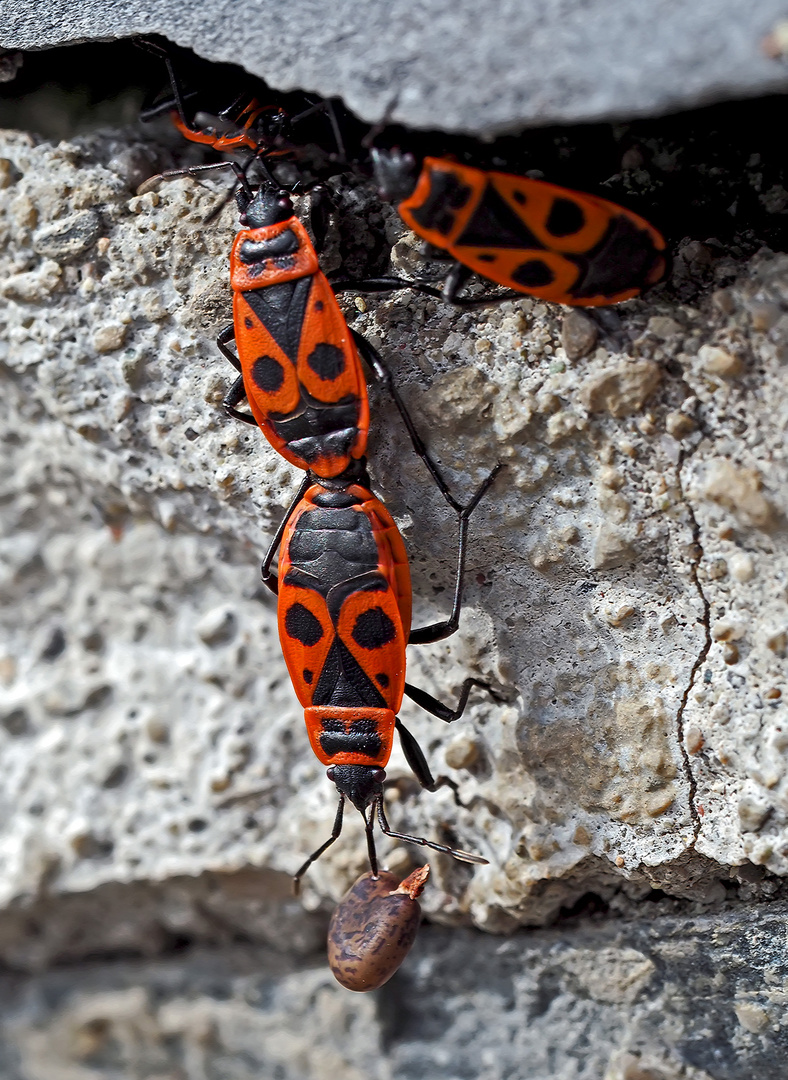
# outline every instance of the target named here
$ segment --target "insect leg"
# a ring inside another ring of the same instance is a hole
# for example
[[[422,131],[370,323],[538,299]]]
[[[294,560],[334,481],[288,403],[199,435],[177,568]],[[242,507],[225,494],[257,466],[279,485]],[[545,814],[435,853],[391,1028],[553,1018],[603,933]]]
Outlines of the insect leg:
[[[374,278],[357,280],[349,279],[341,279],[330,282],[335,293],[351,291],[375,293],[405,289],[412,289],[437,299],[444,299],[444,293],[440,290],[420,282],[392,276],[383,276]]]
[[[434,481],[444,498],[459,515],[463,512],[463,507],[452,495],[439,469],[428,453],[425,445],[417,431],[405,404],[398,391],[392,375],[373,346],[361,335],[351,330],[358,349],[371,371],[376,381],[384,385],[394,401],[407,429],[416,454],[423,460]]]
[[[471,689],[475,686],[486,689],[495,700],[500,700],[488,683],[469,676],[463,683],[456,707],[453,709],[427,692],[408,683],[405,684],[405,694],[412,700],[426,711],[447,723],[451,723],[460,718],[465,710]],[[417,777],[418,773],[408,757],[408,761]],[[407,754],[403,743],[403,751]]]
[[[236,407],[246,396],[244,385],[243,376],[239,375],[227,392],[222,402],[222,406],[227,414],[239,420],[251,425],[257,426],[257,422],[252,414],[238,411]],[[241,364],[234,352],[227,347],[227,343],[234,339],[234,329],[233,324],[228,324],[219,334],[216,339],[217,346],[221,352],[237,371],[241,372]]]
[[[422,787],[430,791],[435,791],[438,785],[432,775],[422,749],[416,740],[397,717],[395,726],[400,738],[400,742],[406,759],[411,770]]]
[[[190,166],[179,169],[168,170],[148,178],[137,188],[136,195],[142,195],[157,188],[160,181],[165,181],[187,176],[197,176],[203,172],[214,171],[231,167],[233,163],[229,162],[217,162],[207,164]]]
[[[449,847],[429,840],[393,831],[386,818],[383,806],[382,796],[378,796],[376,801],[378,818],[381,830],[386,835],[392,838],[426,847],[447,854],[460,861],[486,865],[488,860],[478,855]]]
[[[221,330],[216,339],[217,346],[222,353],[238,372],[242,370],[240,361],[236,354],[227,347],[228,342],[234,340],[234,324],[230,323]]]
[[[378,877],[378,864],[374,841],[373,831],[374,821],[374,808],[370,807],[369,812],[363,814],[365,823],[365,830],[368,852],[368,856],[373,877]]]
[[[277,572],[271,570],[271,564],[280,545],[287,524],[294,510],[313,481],[311,476],[307,473],[301,484],[274,536],[261,566],[261,577],[263,582],[272,593],[278,594],[278,577]]]
[[[245,413],[238,410],[235,406],[246,397],[243,376],[239,375],[227,392],[222,402],[222,406],[227,415],[244,422],[250,425],[257,426],[257,421],[251,413]]]
[[[454,269],[447,276],[443,289],[437,289],[421,282],[390,276],[358,280],[348,279],[331,280],[331,284],[335,293],[351,291],[374,293],[407,289],[411,289],[463,309],[473,309],[514,300],[522,300],[524,295],[513,290],[474,297],[463,297],[456,295],[473,272],[457,262],[457,274]],[[461,278],[457,284],[451,284],[456,278]]]
[[[339,836],[341,832],[343,820],[344,800],[344,796],[340,796],[339,802],[331,834],[328,840],[321,845],[317,850],[313,852],[293,876],[293,890],[296,897],[300,891],[300,883],[303,876],[309,868],[325,851],[328,847],[334,843]]]
[[[501,303],[511,300],[523,300],[523,294],[513,290],[474,297],[463,297],[459,294],[474,272],[470,268],[459,262],[455,262],[445,279],[441,297],[448,303],[464,309],[472,309]]]
[[[187,96],[195,96],[185,94],[176,75],[170,51],[156,40],[141,37],[134,39],[134,44],[146,51],[161,58],[166,65],[173,97],[171,102],[166,103],[169,112],[174,107],[183,123],[188,125],[184,103]],[[153,109],[145,110],[140,117],[145,120],[157,115],[163,110],[163,106],[159,105]]]
[[[452,611],[448,619],[410,631],[409,644],[424,644],[444,639],[454,633],[458,628],[461,609],[464,580],[464,570],[470,517],[481,499],[492,484],[503,466],[499,462],[480,486],[469,503],[459,510],[459,532],[458,555]]]

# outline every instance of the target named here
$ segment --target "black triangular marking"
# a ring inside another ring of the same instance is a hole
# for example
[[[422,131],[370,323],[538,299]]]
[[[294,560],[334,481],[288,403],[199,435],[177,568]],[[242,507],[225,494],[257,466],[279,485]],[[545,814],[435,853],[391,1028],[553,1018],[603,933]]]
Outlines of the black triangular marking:
[[[324,630],[316,616],[302,604],[296,601],[289,608],[285,614],[285,629],[289,637],[307,647],[311,647],[317,644],[324,635]]]
[[[327,656],[315,688],[312,701],[313,705],[331,705],[339,707],[369,706],[379,708],[386,708],[386,702],[375,685],[366,674],[348,649],[339,639],[335,638]]]
[[[243,296],[261,322],[294,365],[297,361],[299,346],[312,280],[312,276],[307,276],[253,290],[244,291]]]
[[[312,704],[316,706],[332,703],[332,698],[342,673],[342,666],[338,647],[339,643],[335,637],[327,654],[313,693]]]
[[[525,249],[544,249],[544,245],[538,240],[523,221],[495,189],[492,184],[488,183],[481,199],[462,233],[454,243],[458,247]]]
[[[555,197],[545,226],[549,233],[557,238],[563,238],[579,232],[584,226],[586,222],[586,216],[581,206],[576,201],[562,197]]]

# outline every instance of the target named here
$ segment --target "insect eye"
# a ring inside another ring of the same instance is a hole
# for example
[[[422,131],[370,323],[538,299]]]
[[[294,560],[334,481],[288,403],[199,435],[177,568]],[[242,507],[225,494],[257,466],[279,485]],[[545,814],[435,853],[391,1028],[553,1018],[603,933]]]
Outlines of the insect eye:
[[[371,775],[373,780],[376,782],[382,783],[385,780],[386,774],[384,769],[376,767],[372,771]]]
[[[327,770],[326,774],[329,780],[334,781],[335,775],[335,766],[330,766]]]

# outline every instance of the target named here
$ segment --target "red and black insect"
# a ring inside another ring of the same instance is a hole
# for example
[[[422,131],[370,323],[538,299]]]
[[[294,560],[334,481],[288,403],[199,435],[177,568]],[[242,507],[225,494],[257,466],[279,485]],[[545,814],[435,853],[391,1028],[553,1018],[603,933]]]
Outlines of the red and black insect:
[[[468,307],[498,301],[508,296],[465,298],[458,294],[473,272],[511,290],[515,296],[525,293],[549,301],[575,306],[608,306],[632,298],[663,278],[667,264],[664,239],[643,217],[606,199],[522,176],[472,167],[442,157],[426,156],[419,172],[413,155],[396,151],[372,150],[373,168],[383,197],[394,200],[405,223],[431,245],[457,260],[443,288],[443,299]],[[321,108],[327,109],[338,152],[331,155],[330,176],[347,166],[342,137],[331,103],[314,103],[297,117],[288,118],[282,109],[264,108],[246,91],[221,113],[225,124],[231,120],[231,131],[200,126],[194,118],[188,120],[171,61],[167,58],[175,101],[174,123],[187,138],[230,152],[243,148],[272,159],[281,154],[298,157],[303,149],[291,140],[285,144],[282,133]],[[436,296],[430,285],[390,277],[342,284],[374,292],[410,286]]]
[[[497,465],[465,507],[450,498],[459,515],[460,536],[453,608],[449,618],[426,627],[411,629],[411,591],[409,570],[403,540],[389,511],[370,490],[364,461],[358,461],[341,476],[331,479],[307,476],[273,542],[263,566],[263,580],[277,594],[280,639],[294,689],[305,710],[305,720],[312,748],[340,792],[337,814],[330,838],[306,860],[295,876],[296,886],[307,869],[340,835],[345,800],[349,800],[364,816],[371,868],[378,873],[372,829],[376,818],[383,834],[444,852],[466,862],[485,862],[479,857],[435,842],[394,832],[386,819],[383,802],[383,781],[396,730],[399,734],[404,753],[420,784],[431,791],[437,787],[421,749],[397,716],[404,695],[448,723],[462,715],[472,686],[488,686],[473,677],[465,680],[455,709],[405,681],[405,646],[442,640],[457,630],[462,600],[463,573],[469,517],[501,468]],[[269,568],[281,544],[277,574]]]
[[[245,184],[238,193],[242,227],[233,246],[230,260],[234,321],[217,336],[218,347],[241,373],[224,399],[225,410],[236,418],[259,425],[274,448],[294,465],[323,477],[339,475],[365,454],[369,421],[366,383],[355,338],[346,323],[329,282],[319,269],[317,255],[305,228],[295,215],[287,192],[261,187],[255,194]],[[236,409],[245,396],[252,415]],[[238,356],[226,346],[234,338]]]
[[[518,293],[526,293],[547,301],[576,306],[606,306],[630,299],[661,279],[666,269],[665,240],[646,220],[631,211],[599,197],[566,189],[546,182],[500,172],[483,170],[441,158],[425,157],[418,177],[413,156],[373,149],[373,163],[382,194],[398,203],[398,211],[406,224],[421,237],[457,260],[444,286],[445,299],[462,303],[459,291],[473,272]]]
[[[366,382],[359,354],[359,344],[346,323],[333,291],[319,267],[317,253],[303,224],[295,215],[290,195],[276,184],[262,160],[257,161],[266,179],[255,192],[249,184],[245,169],[233,161],[169,171],[152,180],[197,174],[208,168],[233,168],[240,186],[236,193],[242,229],[237,234],[230,256],[230,277],[233,294],[233,321],[220,332],[216,345],[240,373],[222,403],[229,415],[260,427],[274,449],[297,467],[327,478],[340,474],[365,454],[369,422]],[[229,107],[235,118],[235,133],[225,134],[215,128],[200,129],[186,115],[182,95],[168,53],[162,50],[170,72],[174,102],[173,120],[184,136],[222,151],[250,147],[257,153],[266,143],[257,121],[266,111],[255,102],[241,108]],[[240,412],[237,407],[245,397],[252,412]],[[227,347],[234,340],[237,354]]]
[[[299,92],[276,95],[275,101],[265,101],[272,93],[263,83],[244,77],[240,80],[229,65],[218,78],[216,65],[203,65],[196,57],[154,38],[139,38],[134,41],[139,47],[160,57],[166,65],[170,84],[169,94],[161,96],[141,111],[141,119],[149,120],[168,112],[173,124],[184,138],[222,153],[235,153],[246,150],[270,160],[289,158],[298,161],[302,183],[310,169],[316,169],[322,179],[335,175],[346,167],[344,143],[337,112],[342,115],[342,126],[350,133],[362,127],[339,103],[324,99],[315,100]],[[185,89],[176,70],[176,63],[192,73],[190,79],[200,89]],[[183,174],[176,170],[163,176]]]

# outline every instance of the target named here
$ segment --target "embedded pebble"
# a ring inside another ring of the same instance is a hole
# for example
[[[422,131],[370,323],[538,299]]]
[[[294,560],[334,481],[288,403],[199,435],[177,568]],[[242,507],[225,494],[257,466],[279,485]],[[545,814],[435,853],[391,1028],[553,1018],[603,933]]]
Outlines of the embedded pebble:
[[[578,309],[572,309],[564,315],[561,331],[561,342],[568,358],[573,361],[589,354],[596,344],[598,337],[598,327],[592,318]]]
[[[448,766],[454,769],[467,769],[478,760],[479,752],[479,746],[476,738],[466,733],[453,738],[446,748],[444,757]]]
[[[603,523],[599,528],[592,548],[591,561],[593,567],[597,570],[608,569],[619,566],[632,560],[634,553],[631,545],[627,538],[613,524]]]
[[[99,214],[91,210],[85,210],[67,216],[39,228],[33,236],[32,247],[40,255],[61,262],[69,262],[84,254],[96,243],[102,232],[102,222]]]
[[[708,374],[724,377],[734,377],[742,373],[744,369],[741,359],[723,348],[709,345],[702,345],[698,352],[698,360],[703,370]]]
[[[682,332],[683,328],[677,321],[669,316],[657,315],[650,318],[647,324],[647,331],[654,336],[663,340],[667,340]]]
[[[696,423],[692,417],[680,411],[670,411],[665,418],[665,424],[666,430],[674,439],[681,439],[694,432],[697,427]]]
[[[44,299],[58,287],[62,274],[62,269],[58,263],[52,260],[44,260],[36,270],[17,274],[11,275],[0,281],[0,292],[8,298],[30,303]]]
[[[740,1002],[733,1007],[740,1025],[751,1034],[761,1034],[770,1024],[769,1015],[763,1007],[753,1002]]]
[[[237,620],[233,611],[224,605],[206,613],[198,622],[196,628],[197,636],[206,644],[212,646],[226,643],[234,638],[237,630]]]
[[[769,812],[769,807],[765,802],[754,797],[744,794],[739,798],[738,815],[742,830],[746,832],[757,832],[763,824]]]
[[[112,323],[98,327],[93,334],[93,345],[97,352],[102,354],[112,352],[122,347],[125,341],[128,329],[126,325],[121,323]]]
[[[761,492],[762,479],[758,471],[752,468],[738,466],[724,459],[711,460],[707,471],[704,492],[706,497],[731,510],[743,524],[766,531],[772,526],[774,518],[774,510],[770,502]]]
[[[622,418],[640,410],[648,399],[655,393],[662,380],[662,369],[651,360],[637,360],[616,365],[586,379],[580,389],[580,398],[584,405],[592,412],[606,411],[615,418]]]
[[[748,553],[738,552],[729,557],[728,562],[729,571],[732,577],[737,581],[741,583],[745,583],[753,579],[754,573],[754,566],[752,558]]]
[[[698,726],[691,725],[686,729],[684,741],[688,754],[694,755],[700,752],[704,745],[705,741],[702,730]]]
[[[768,332],[780,319],[783,313],[781,306],[776,303],[763,301],[760,302],[754,301],[749,304],[749,311],[753,329],[760,332]]]

